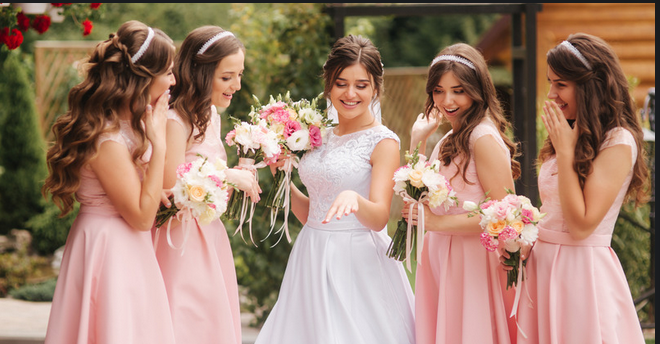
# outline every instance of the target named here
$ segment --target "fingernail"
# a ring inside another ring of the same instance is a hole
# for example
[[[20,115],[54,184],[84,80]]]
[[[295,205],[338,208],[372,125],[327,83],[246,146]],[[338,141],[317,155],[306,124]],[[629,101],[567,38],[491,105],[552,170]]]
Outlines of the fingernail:
[[[146,108],[147,111],[151,111],[152,109],[152,108],[151,104],[148,104]]]

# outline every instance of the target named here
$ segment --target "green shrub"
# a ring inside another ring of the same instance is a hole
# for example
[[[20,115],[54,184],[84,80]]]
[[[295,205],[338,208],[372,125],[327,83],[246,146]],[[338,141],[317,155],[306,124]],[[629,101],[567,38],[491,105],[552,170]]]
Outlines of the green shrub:
[[[43,282],[35,284],[29,284],[13,290],[9,293],[12,298],[17,299],[28,301],[41,302],[45,301],[47,302],[52,301],[56,285],[57,279],[53,278]]]
[[[0,253],[0,297],[5,297],[7,293],[28,283],[30,279],[42,277],[47,274],[43,271],[51,271],[48,259],[44,257],[32,256],[24,252]]]
[[[32,234],[32,247],[39,253],[49,255],[65,244],[69,230],[79,211],[79,203],[74,203],[73,211],[68,214],[64,217],[60,219],[60,211],[54,203],[50,202],[46,203],[44,212],[33,217],[26,223]]]
[[[2,86],[0,100],[3,104],[0,108],[2,112],[0,128],[0,163],[3,172],[0,176],[0,234],[5,234],[14,228],[24,228],[26,221],[43,210],[42,198],[40,190],[46,175],[45,150],[45,144],[39,131],[34,93],[25,64],[22,60],[19,51],[0,54],[0,78]]]

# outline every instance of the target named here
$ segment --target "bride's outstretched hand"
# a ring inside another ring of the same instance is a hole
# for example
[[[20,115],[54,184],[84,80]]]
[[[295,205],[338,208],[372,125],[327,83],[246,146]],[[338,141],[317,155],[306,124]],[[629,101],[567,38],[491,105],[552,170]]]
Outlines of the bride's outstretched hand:
[[[358,203],[359,195],[355,191],[349,190],[345,190],[338,195],[327,213],[323,223],[328,223],[334,215],[338,221],[342,216],[346,216],[352,213],[357,212],[359,208]]]

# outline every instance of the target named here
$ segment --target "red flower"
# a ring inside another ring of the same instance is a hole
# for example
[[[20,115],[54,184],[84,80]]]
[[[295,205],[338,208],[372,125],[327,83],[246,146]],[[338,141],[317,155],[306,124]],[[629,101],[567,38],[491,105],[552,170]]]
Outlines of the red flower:
[[[19,12],[17,15],[17,22],[20,30],[24,32],[28,30],[30,26],[30,19],[23,12]]]
[[[15,28],[11,30],[12,34],[9,34],[9,29],[10,28],[6,27],[0,31],[0,42],[6,44],[9,50],[13,50],[17,48],[22,44],[23,40],[23,34],[19,30]]]
[[[90,8],[95,10],[99,8],[101,4],[102,3],[90,3]]]
[[[32,24],[32,26],[35,30],[41,34],[42,34],[48,30],[51,24],[51,18],[47,15],[37,15],[34,20]]]
[[[93,27],[93,23],[89,19],[85,19],[82,24],[83,28],[83,36],[85,36],[89,35],[92,31]]]

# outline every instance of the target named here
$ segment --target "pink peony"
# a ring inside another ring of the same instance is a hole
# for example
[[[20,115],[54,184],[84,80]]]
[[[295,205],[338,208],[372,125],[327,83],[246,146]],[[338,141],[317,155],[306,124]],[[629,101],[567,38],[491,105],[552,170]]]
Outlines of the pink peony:
[[[310,124],[309,129],[310,145],[313,147],[317,147],[322,145],[322,137],[321,133],[320,128],[317,127]]]
[[[533,212],[529,209],[522,209],[521,214],[522,220],[524,224],[528,224],[532,223],[534,216]]]
[[[492,237],[488,234],[484,232],[480,234],[480,239],[482,246],[483,246],[490,252],[491,252],[495,251],[498,246],[498,244],[497,240]]]
[[[192,163],[184,163],[180,165],[177,168],[176,172],[178,177],[182,177],[184,175],[188,172],[189,172],[192,166]]]
[[[286,123],[284,130],[283,135],[285,139],[290,137],[293,133],[301,129],[301,124],[296,121],[291,121],[291,120],[287,122]]]

